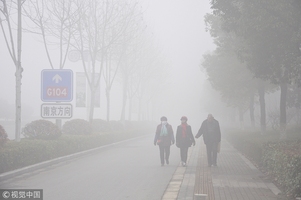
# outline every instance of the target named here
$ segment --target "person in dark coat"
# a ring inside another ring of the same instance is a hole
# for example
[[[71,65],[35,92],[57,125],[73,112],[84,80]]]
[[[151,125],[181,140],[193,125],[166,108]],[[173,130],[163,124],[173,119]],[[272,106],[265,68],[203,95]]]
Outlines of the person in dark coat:
[[[213,166],[217,166],[217,158],[218,146],[221,140],[221,133],[219,123],[217,120],[215,120],[212,114],[209,114],[206,120],[204,120],[198,132],[195,137],[195,138],[199,138],[202,134],[203,135],[203,139],[206,146],[207,153],[208,165],[210,168],[213,164]]]
[[[181,162],[182,166],[186,166],[188,150],[188,148],[192,146],[190,145],[195,145],[195,140],[192,133],[191,126],[187,124],[187,120],[188,120],[186,116],[183,116],[181,119],[181,126],[180,124],[177,128],[176,137],[176,146],[181,149],[180,150]]]
[[[166,164],[169,164],[170,148],[171,145],[175,143],[174,135],[173,130],[171,125],[167,123],[167,118],[164,116],[160,118],[161,122],[162,123],[157,126],[154,141],[154,145],[158,145],[159,146],[160,154],[161,166],[164,166],[165,162],[163,161],[166,161]]]

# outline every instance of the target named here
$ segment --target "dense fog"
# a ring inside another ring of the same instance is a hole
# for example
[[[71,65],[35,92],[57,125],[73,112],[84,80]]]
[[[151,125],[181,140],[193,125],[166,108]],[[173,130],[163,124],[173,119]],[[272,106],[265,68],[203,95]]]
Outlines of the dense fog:
[[[61,69],[72,71],[72,99],[65,102],[72,105],[72,119],[79,118],[87,120],[100,119],[107,120],[158,121],[161,116],[167,116],[174,125],[178,123],[181,116],[186,115],[191,123],[197,127],[207,114],[211,113],[225,123],[238,123],[242,126],[265,126],[269,122],[271,127],[275,123],[284,125],[293,119],[297,122],[300,118],[294,109],[298,107],[300,90],[298,90],[300,69],[300,35],[297,28],[300,23],[298,19],[299,11],[288,3],[279,4],[287,9],[291,9],[290,16],[282,15],[265,15],[264,8],[248,7],[248,3],[233,5],[230,10],[224,5],[218,2],[211,1],[151,1],[141,0],[136,2],[132,1],[68,2],[55,1],[42,4],[37,1],[23,2],[22,21],[21,69],[17,71],[11,55],[17,56],[17,12],[15,3],[8,2],[13,40],[9,39],[9,29],[6,25],[6,19],[2,15],[4,35],[1,31],[0,62],[0,86],[1,94],[0,98],[1,120],[7,122],[5,126],[10,137],[13,137],[16,111],[21,113],[21,127],[33,120],[44,118],[42,111],[46,103],[60,102],[60,100],[43,100],[43,89],[42,70]],[[291,17],[290,25],[280,22],[279,26],[272,26],[281,19],[285,21]],[[256,21],[253,15],[264,17],[265,21]],[[9,51],[12,41],[14,50]],[[95,98],[93,105],[90,98]],[[230,11],[238,8],[237,12]]]
[[[200,66],[202,54],[215,48],[209,34],[205,31],[204,14],[210,11],[208,2],[192,1],[188,2],[176,1],[145,1],[141,0],[135,5],[138,13],[136,17],[139,18],[140,28],[136,41],[131,42],[141,46],[129,53],[128,57],[146,48],[152,48],[149,53],[138,65],[154,68],[148,73],[149,80],[145,80],[145,85],[149,84],[154,85],[145,87],[144,99],[139,112],[139,105],[138,95],[134,96],[131,114],[131,120],[151,120],[158,121],[162,115],[167,116],[175,126],[182,115],[187,115],[191,123],[201,121],[209,111],[202,109],[202,102],[207,101],[202,92],[202,87],[206,77]],[[22,62],[23,71],[21,92],[22,110],[22,125],[41,117],[41,105],[46,102],[41,101],[41,70],[46,69],[51,69],[41,35],[33,33],[40,31],[24,13],[23,19]],[[16,70],[8,51],[3,37],[1,37],[1,46],[0,50],[1,60],[1,73],[2,77],[0,81],[1,93],[0,99],[1,103],[1,120],[15,121],[15,114],[16,84],[14,75]],[[120,120],[122,107],[122,90],[123,84],[120,68],[112,85],[110,101],[110,120]],[[73,100],[69,103],[73,104],[73,118],[89,119],[89,112],[87,107],[76,107],[76,72],[85,72],[81,60],[74,62],[67,59],[63,69],[71,69],[73,73]],[[102,75],[100,82],[100,96],[99,101],[100,107],[95,107],[93,118],[107,120],[107,111],[106,86]],[[48,49],[54,69],[60,69],[59,40],[53,36],[48,36]],[[29,2],[23,6],[27,12],[34,12]],[[127,100],[125,118],[129,121],[129,100]],[[10,125],[7,129],[10,138],[14,136],[14,129]],[[95,66],[99,72],[100,61]],[[105,67],[101,73],[105,74]],[[71,45],[70,50],[75,50]],[[86,65],[92,64],[86,61]],[[90,88],[86,88],[87,93]],[[16,33],[14,29],[14,38]],[[88,106],[88,98],[86,104]]]

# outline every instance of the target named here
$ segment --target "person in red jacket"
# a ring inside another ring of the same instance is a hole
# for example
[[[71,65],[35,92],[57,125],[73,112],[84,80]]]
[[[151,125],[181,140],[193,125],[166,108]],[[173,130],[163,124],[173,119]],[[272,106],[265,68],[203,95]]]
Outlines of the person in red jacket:
[[[192,133],[191,126],[187,124],[188,118],[185,116],[184,115],[181,119],[181,126],[180,124],[177,128],[176,137],[176,146],[181,149],[180,150],[181,162],[182,166],[186,166],[187,159],[188,149],[192,144],[194,147],[195,143],[195,140]]]
[[[158,145],[159,146],[160,154],[161,166],[164,166],[165,162],[163,161],[166,161],[166,164],[169,164],[170,148],[171,145],[175,142],[173,130],[171,125],[167,123],[167,118],[164,116],[160,118],[161,122],[162,123],[157,126],[154,141],[154,145]]]

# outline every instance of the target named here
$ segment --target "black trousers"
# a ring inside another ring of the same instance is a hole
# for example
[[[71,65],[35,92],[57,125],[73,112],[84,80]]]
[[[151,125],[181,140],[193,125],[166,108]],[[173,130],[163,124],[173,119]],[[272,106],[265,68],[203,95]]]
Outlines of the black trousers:
[[[206,144],[207,156],[208,161],[208,165],[210,165],[211,167],[212,164],[215,165],[217,164],[217,151],[218,143],[214,142],[212,143],[210,143]]]
[[[188,150],[189,147],[180,147],[180,151],[181,161],[185,163],[187,162],[187,158]]]
[[[167,161],[169,160],[170,150],[170,146],[167,146],[159,145],[160,155],[161,164],[164,164],[164,157]]]

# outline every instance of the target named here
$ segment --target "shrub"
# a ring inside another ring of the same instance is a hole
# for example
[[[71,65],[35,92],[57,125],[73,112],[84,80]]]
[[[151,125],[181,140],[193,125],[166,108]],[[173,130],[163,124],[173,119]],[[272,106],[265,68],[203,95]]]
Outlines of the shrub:
[[[262,135],[258,132],[235,131],[227,134],[227,138],[232,144],[236,148],[244,154],[249,159],[256,165],[273,179],[277,186],[279,186],[286,196],[291,197],[301,196],[301,154],[301,136],[299,131],[288,130],[286,140],[279,140],[279,134],[274,132],[267,132],[266,134]]]
[[[92,134],[92,128],[91,124],[87,121],[82,119],[74,119],[70,121],[67,121],[63,126],[62,131],[64,134],[77,135],[88,135]]]
[[[277,183],[282,189],[286,195],[292,197],[301,195],[301,171],[300,173],[301,165],[301,154],[300,156],[301,149],[300,144],[301,146],[301,140],[296,140],[292,141],[288,141],[272,142],[266,144],[263,152],[263,159],[262,157],[264,167],[268,174],[272,176]]]
[[[124,130],[124,126],[121,121],[111,121],[109,122],[110,124],[111,130],[115,132],[118,131],[123,131]]]
[[[109,122],[106,121],[101,119],[94,119],[92,123],[92,128],[94,132],[110,132],[111,130],[111,128]]]
[[[57,126],[53,123],[49,121],[45,120],[36,120],[26,125],[22,130],[22,134],[23,134],[25,138],[38,139],[56,139],[61,136],[61,132]]]
[[[0,147],[4,145],[8,139],[7,138],[8,136],[4,128],[0,125]]]

